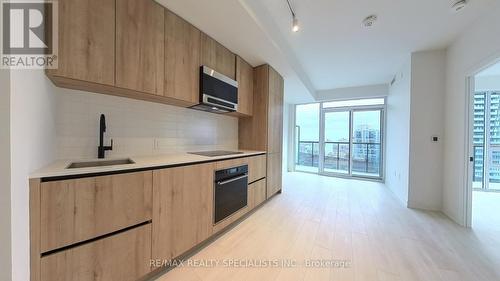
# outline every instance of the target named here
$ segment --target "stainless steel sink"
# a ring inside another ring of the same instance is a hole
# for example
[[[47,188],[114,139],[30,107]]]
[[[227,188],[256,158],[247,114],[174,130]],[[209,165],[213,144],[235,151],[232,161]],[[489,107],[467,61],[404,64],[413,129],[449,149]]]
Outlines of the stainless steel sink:
[[[80,168],[99,167],[107,166],[120,165],[135,164],[135,162],[128,158],[126,159],[106,160],[90,161],[74,162],[70,164],[67,168],[68,169]]]

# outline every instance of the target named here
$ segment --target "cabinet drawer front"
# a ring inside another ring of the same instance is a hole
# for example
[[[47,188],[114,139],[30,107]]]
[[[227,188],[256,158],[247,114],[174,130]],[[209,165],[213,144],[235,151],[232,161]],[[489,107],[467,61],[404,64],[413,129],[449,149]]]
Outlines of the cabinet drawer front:
[[[265,201],[266,197],[266,179],[262,179],[249,185],[248,194],[248,200],[249,210],[253,209]]]
[[[151,224],[148,224],[102,239],[73,248],[42,257],[41,262],[41,281],[91,281],[95,280],[118,281],[134,281],[150,272],[151,246]]]
[[[216,162],[216,170],[226,169],[229,168],[245,165],[249,165],[249,158],[247,157],[243,158],[240,158],[225,160],[220,161]]]
[[[263,178],[266,177],[266,155],[260,155],[258,156],[249,157],[248,159],[249,171],[249,183],[250,183]]]
[[[282,188],[282,157],[281,153],[270,153],[268,156],[267,171],[267,175],[266,179],[267,181],[267,198],[269,198],[276,193]]]
[[[150,220],[152,216],[152,171],[144,172],[69,180],[41,183],[41,251],[45,252],[100,236]]]

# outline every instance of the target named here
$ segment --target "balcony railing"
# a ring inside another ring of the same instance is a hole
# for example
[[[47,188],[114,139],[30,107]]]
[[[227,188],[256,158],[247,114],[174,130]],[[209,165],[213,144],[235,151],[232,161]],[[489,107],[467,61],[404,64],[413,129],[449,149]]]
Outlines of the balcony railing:
[[[381,143],[353,142],[352,156],[352,169],[353,173],[362,173],[380,175],[381,148]],[[325,142],[325,153],[324,166],[325,170],[332,170],[345,173],[349,171],[350,159],[349,142],[329,142]],[[298,154],[296,158],[296,165],[311,167],[318,167],[319,163],[319,142],[315,141],[299,141]]]

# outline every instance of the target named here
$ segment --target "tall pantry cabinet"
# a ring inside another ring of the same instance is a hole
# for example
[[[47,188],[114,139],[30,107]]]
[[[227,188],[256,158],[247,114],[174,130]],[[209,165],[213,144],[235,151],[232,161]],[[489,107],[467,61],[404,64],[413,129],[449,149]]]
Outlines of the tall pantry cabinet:
[[[260,150],[267,151],[267,199],[282,190],[282,160],[283,120],[284,88],[284,81],[281,75],[268,64],[254,68],[253,117],[239,119],[239,149]]]

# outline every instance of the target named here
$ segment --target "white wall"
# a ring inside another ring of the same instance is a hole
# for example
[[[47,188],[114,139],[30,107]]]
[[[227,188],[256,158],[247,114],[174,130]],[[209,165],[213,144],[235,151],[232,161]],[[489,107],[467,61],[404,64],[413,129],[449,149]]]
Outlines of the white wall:
[[[492,6],[488,14],[483,15],[480,19],[463,32],[448,49],[447,54],[446,68],[445,129],[444,148],[445,146],[444,168],[443,212],[459,224],[465,224],[465,202],[466,168],[468,155],[466,153],[467,92],[466,87],[466,77],[470,75],[495,59],[500,57],[500,5],[500,1],[496,1]]]
[[[106,157],[122,157],[142,155],[163,154],[204,150],[227,149],[238,149],[238,118],[161,104],[99,94],[63,89],[57,89],[56,101],[57,105],[57,119],[56,123],[57,145],[57,159],[68,159],[97,158],[97,152],[99,129],[99,119],[101,113],[106,115],[107,130],[105,134],[105,145],[109,145],[110,138],[114,138],[114,150],[106,152]]]
[[[386,184],[402,203],[406,206],[408,201],[409,175],[409,157],[410,115],[410,92],[411,70],[411,62],[409,57],[405,63],[397,74],[395,82],[389,89],[389,94],[387,98],[387,107],[386,162],[386,174],[385,178]]]
[[[384,97],[388,95],[389,89],[387,84],[381,84],[377,85],[370,85],[355,87],[342,88],[326,90],[321,90],[316,92],[316,101],[342,100],[349,99],[369,98],[374,97]]]
[[[411,53],[411,83],[410,106],[410,165],[408,206],[414,208],[433,210],[442,210],[442,184],[443,150],[442,138],[444,134],[444,104],[445,82],[445,69],[446,51],[442,50]],[[437,136],[440,140],[436,142],[431,141],[432,136]]]
[[[10,191],[11,187],[10,176],[11,169],[10,140],[10,71],[2,69],[0,72],[0,250],[0,280],[11,280],[11,216],[11,206],[10,201],[11,195]]]
[[[28,177],[31,172],[53,161],[55,157],[55,128],[54,124],[55,104],[54,87],[41,70],[12,70],[11,75],[11,177],[11,209],[12,231],[12,280],[29,280],[29,200]]]

